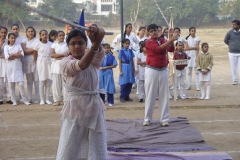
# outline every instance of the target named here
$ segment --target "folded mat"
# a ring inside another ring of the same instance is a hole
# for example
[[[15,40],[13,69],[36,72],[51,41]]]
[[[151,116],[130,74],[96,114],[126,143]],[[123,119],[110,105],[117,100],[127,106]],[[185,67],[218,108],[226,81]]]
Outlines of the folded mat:
[[[169,120],[170,125],[167,127],[161,127],[158,120],[153,120],[150,126],[142,126],[143,119],[122,119],[108,120],[106,121],[107,131],[107,138],[108,150],[114,152],[169,152],[192,151],[206,151],[215,150],[215,149],[205,144],[203,139],[201,133],[192,126],[190,124],[188,120],[185,118],[178,117],[180,118],[173,118]]]

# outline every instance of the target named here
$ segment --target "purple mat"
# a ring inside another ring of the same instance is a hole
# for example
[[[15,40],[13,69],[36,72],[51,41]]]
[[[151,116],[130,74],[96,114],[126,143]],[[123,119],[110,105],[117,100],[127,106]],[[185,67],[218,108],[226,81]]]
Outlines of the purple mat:
[[[109,153],[109,157],[108,160],[233,160],[227,153],[223,152],[212,153],[210,152],[192,153],[181,153],[177,154],[176,152],[174,153],[134,153],[123,153],[125,154],[119,153]]]
[[[151,126],[142,126],[143,119],[135,119],[137,120],[130,119],[106,120],[107,131],[107,135],[108,151],[113,152],[170,152],[193,151],[206,151],[215,150],[215,149],[205,144],[203,139],[201,133],[188,123],[190,122],[185,118],[175,118],[170,120],[170,127],[161,127],[158,121],[156,120],[151,123]]]

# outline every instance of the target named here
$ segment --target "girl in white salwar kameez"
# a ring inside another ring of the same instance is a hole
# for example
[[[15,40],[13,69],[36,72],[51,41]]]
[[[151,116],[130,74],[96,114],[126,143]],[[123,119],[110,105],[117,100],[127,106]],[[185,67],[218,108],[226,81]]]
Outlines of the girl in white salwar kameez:
[[[98,70],[101,65],[104,58],[104,52],[101,43],[105,33],[103,29],[91,26],[89,28],[88,35],[92,43],[92,47],[85,54],[85,50],[87,46],[87,37],[82,31],[75,29],[68,34],[67,44],[72,55],[61,60],[60,67],[63,71],[63,75],[64,87],[66,87],[69,95],[62,111],[61,130],[59,143],[56,160],[107,160],[107,149],[106,132],[104,112],[105,106],[99,94],[100,90],[99,89]]]
[[[63,88],[62,81],[62,70],[61,70],[59,65],[61,60],[68,55],[68,48],[67,44],[64,40],[65,34],[63,31],[58,31],[58,41],[57,43],[53,43],[52,47],[51,45],[50,55],[53,60],[52,61],[51,67],[52,81],[53,81],[52,88],[53,98],[54,102],[53,104],[54,106],[58,106],[60,105],[60,101],[66,101],[66,97],[67,97],[65,89]],[[63,95],[63,100],[62,98]]]
[[[27,38],[23,39],[22,43],[21,43],[24,54],[25,55],[23,59],[23,71],[26,75],[27,83],[28,94],[28,98],[29,102],[38,103],[39,103],[39,80],[37,71],[36,66],[36,59],[34,59],[34,56],[35,50],[33,49],[35,45],[39,42],[39,39],[35,38],[36,36],[36,30],[32,27],[28,27],[26,30]],[[35,100],[32,99],[33,84],[34,84],[35,90]]]
[[[6,67],[6,62],[4,52],[4,46],[7,45],[8,42],[6,38],[8,32],[7,28],[3,27],[0,27],[0,105],[3,104],[3,95],[6,94],[7,98],[7,102],[5,103],[12,104],[11,98],[9,86],[7,82]]]
[[[208,52],[209,46],[207,43],[203,43],[201,47],[202,49],[201,53],[198,55],[197,60],[197,69],[200,73],[199,74],[199,79],[201,87],[201,99],[209,100],[210,99],[211,77],[211,72],[213,65],[213,56]]]
[[[11,26],[12,33],[13,33],[16,35],[16,39],[15,44],[20,44],[21,45],[22,40],[26,37],[22,36],[19,34],[20,30],[19,25],[18,24],[14,24]],[[19,91],[19,101],[22,102],[23,102],[23,100]],[[22,58],[21,59],[22,61]]]
[[[4,52],[5,58],[7,61],[7,77],[11,92],[11,97],[13,104],[11,105],[15,106],[17,105],[16,101],[15,90],[15,85],[17,82],[19,89],[20,93],[23,99],[23,102],[27,105],[31,104],[27,101],[27,99],[25,94],[24,85],[24,78],[22,69],[22,65],[21,58],[24,55],[21,47],[20,44],[15,44],[16,38],[15,34],[13,33],[9,33],[8,38],[8,46],[7,44],[4,48]]]
[[[35,45],[34,49],[37,55],[37,70],[39,78],[40,84],[40,105],[46,104],[44,103],[46,102],[47,104],[51,104],[53,103],[49,100],[49,96],[51,84],[51,62],[50,51],[52,44],[52,42],[50,42],[47,40],[48,36],[48,32],[46,30],[42,30],[39,32],[40,38],[40,42],[39,42]],[[45,94],[44,92],[45,90]]]
[[[190,90],[191,90],[192,76],[193,69],[195,71],[196,85],[196,90],[198,91],[200,90],[199,83],[199,72],[197,70],[196,63],[196,59],[198,55],[199,51],[200,38],[197,36],[196,35],[196,28],[194,27],[190,27],[189,30],[190,35],[186,37],[187,42],[186,45],[186,49],[184,50],[188,51],[186,53],[192,58],[189,60],[188,67],[188,84],[187,89]]]

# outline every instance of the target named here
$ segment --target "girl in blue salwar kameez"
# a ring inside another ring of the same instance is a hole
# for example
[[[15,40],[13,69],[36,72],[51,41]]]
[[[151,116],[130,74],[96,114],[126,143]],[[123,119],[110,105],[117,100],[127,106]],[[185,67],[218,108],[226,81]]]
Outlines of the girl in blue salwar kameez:
[[[119,78],[120,92],[120,100],[121,102],[130,101],[134,101],[130,98],[129,94],[130,95],[133,83],[135,83],[135,79],[134,77],[136,73],[135,74],[134,61],[134,54],[132,50],[130,49],[129,48],[130,43],[129,39],[123,39],[122,42],[123,47],[122,48],[119,52],[118,54],[119,64],[120,74]]]
[[[103,44],[104,48],[105,56],[101,68],[100,66],[99,77],[99,87],[100,89],[104,89],[107,93],[107,98],[108,104],[109,106],[113,106],[114,102],[114,93],[116,93],[115,85],[114,82],[114,78],[112,68],[116,68],[116,67],[118,64],[112,52],[109,44]],[[104,102],[105,100],[105,94],[100,94],[101,97]]]

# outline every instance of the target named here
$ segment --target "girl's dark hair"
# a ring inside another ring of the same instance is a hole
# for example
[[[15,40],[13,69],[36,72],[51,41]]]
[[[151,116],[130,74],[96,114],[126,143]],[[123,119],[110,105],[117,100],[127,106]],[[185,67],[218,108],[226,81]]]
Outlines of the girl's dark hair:
[[[34,32],[34,37],[36,37],[36,31],[34,27],[31,26],[26,28],[26,34],[27,34],[28,29],[33,29]],[[27,36],[27,35],[26,36]]]
[[[59,30],[58,32],[57,30],[57,35],[60,33],[64,33],[65,35],[65,32],[61,30]]]
[[[48,38],[50,42],[54,42],[51,38],[51,36],[57,36],[58,34],[59,33],[55,30],[51,30],[49,33],[49,34]]]
[[[17,24],[12,24],[11,26],[11,30],[14,26],[17,26],[19,30],[19,25]]]
[[[167,29],[168,31],[168,28],[165,28],[163,31],[161,36],[159,37],[164,38],[165,35],[164,34]]]
[[[131,25],[133,25],[131,23],[127,23],[125,26],[125,29],[123,37],[124,39],[126,36],[126,28]]]
[[[0,30],[3,29],[5,29],[8,33],[8,29],[6,27],[2,26],[1,25]]]
[[[44,31],[48,34],[47,30],[43,29],[44,30],[40,30],[39,35],[41,37],[41,33]],[[40,37],[40,41],[42,41],[42,37],[41,39]]]
[[[189,33],[192,29],[197,29],[194,27],[190,27],[189,29]],[[191,34],[189,34],[185,39],[187,40]]]
[[[142,29],[146,29],[144,28],[146,27],[143,26],[139,27],[138,32],[142,30]],[[136,34],[139,35],[139,33]]]
[[[175,26],[174,31],[177,30],[181,31],[182,30],[178,27],[176,27]]]
[[[144,46],[145,48],[145,41],[141,41],[139,42],[140,48],[140,53],[144,52],[143,51]]]
[[[162,26],[158,25],[160,26],[157,27],[162,29]]]
[[[123,44],[127,42],[131,43],[130,42],[130,40],[126,38],[125,37],[122,41],[122,45]]]
[[[205,42],[201,44],[201,48],[202,48],[206,45],[207,45],[209,44]]]
[[[180,43],[184,44],[183,43],[182,41],[177,41],[175,45],[176,46]]]
[[[79,37],[83,38],[86,43],[87,46],[87,38],[84,32],[78,29],[74,29],[70,31],[67,37],[66,42],[68,46],[70,41],[73,37],[81,36]]]
[[[13,33],[9,33],[8,36],[8,46],[10,43],[9,38],[11,37],[9,36],[13,36],[15,37],[17,36]]]
[[[113,56],[113,52],[112,52],[110,44],[106,43],[104,44],[103,45],[104,49],[107,45],[109,47],[110,51],[110,52]]]

